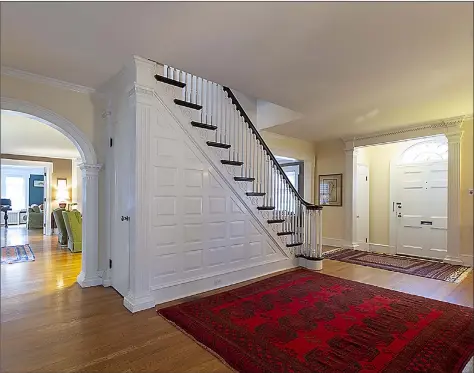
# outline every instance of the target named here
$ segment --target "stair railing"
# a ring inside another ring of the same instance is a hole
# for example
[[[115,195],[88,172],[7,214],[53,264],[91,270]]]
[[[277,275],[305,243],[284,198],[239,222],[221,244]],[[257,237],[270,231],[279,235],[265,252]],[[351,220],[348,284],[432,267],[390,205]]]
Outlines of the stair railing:
[[[200,109],[200,122],[211,127],[207,139],[216,146],[224,148],[230,146],[227,159],[240,167],[240,175],[235,178],[237,180],[252,183],[253,189],[246,194],[263,197],[263,205],[259,206],[259,210],[267,210],[274,215],[267,222],[272,223],[282,223],[282,230],[276,234],[288,236],[287,247],[295,247],[295,255],[309,259],[320,259],[322,255],[322,207],[305,201],[293,185],[230,88],[218,84],[185,72],[167,65],[158,64],[163,70],[163,76],[175,82],[185,83],[179,85],[182,89],[182,101],[193,104]]]

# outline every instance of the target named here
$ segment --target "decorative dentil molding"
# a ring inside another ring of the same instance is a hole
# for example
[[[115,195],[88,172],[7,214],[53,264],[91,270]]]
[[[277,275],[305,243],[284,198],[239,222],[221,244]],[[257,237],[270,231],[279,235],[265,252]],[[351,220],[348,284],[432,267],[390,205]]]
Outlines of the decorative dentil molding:
[[[462,125],[465,119],[473,118],[471,114],[432,121],[386,131],[376,132],[361,136],[349,137],[341,138],[344,142],[346,151],[350,150],[358,146],[362,146],[373,145],[387,142],[404,140],[412,138],[438,134],[443,134],[447,136],[455,135],[462,136]]]
[[[90,94],[95,92],[94,88],[84,86],[41,75],[5,66],[1,66],[1,75],[9,76],[30,81],[35,83],[39,83],[80,93],[86,94]]]

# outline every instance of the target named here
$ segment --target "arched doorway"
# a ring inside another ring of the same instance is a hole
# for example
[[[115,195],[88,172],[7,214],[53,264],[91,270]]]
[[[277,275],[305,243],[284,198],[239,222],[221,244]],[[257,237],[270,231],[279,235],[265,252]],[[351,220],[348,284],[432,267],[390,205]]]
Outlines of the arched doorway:
[[[12,111],[28,115],[60,132],[68,138],[77,148],[80,154],[82,163],[79,166],[82,172],[82,195],[83,217],[82,238],[83,246],[81,271],[77,278],[77,281],[81,287],[85,287],[94,286],[102,284],[102,279],[99,274],[98,231],[98,183],[99,171],[103,165],[97,163],[97,159],[96,154],[91,142],[81,130],[70,121],[50,110],[28,102],[16,99],[1,97],[0,104],[1,109]]]

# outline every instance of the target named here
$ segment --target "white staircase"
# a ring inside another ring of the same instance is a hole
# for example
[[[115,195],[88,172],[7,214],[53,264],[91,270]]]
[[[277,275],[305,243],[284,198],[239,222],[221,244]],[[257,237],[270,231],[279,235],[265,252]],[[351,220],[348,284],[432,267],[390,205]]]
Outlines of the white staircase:
[[[246,205],[251,207],[251,211],[278,244],[282,253],[289,257],[294,255],[299,258],[300,265],[315,269],[322,269],[322,207],[306,202],[294,187],[231,90],[218,84],[168,66],[157,63],[155,76],[157,87],[162,85],[166,91],[174,96],[172,103],[164,97],[158,97],[171,113],[177,107],[190,118],[189,127],[185,130],[201,142],[196,146],[212,148],[211,157],[216,169],[220,170],[225,169],[228,175],[222,175],[227,179],[230,186],[238,192]]]

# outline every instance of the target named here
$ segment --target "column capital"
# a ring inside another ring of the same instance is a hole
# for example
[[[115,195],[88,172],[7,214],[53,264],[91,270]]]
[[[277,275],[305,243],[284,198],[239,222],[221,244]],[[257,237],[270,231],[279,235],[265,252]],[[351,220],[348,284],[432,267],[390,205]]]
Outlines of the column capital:
[[[82,170],[83,174],[83,176],[88,177],[98,177],[99,172],[101,169],[103,165],[101,164],[91,164],[81,163],[80,165],[79,163],[79,168]]]
[[[446,133],[445,135],[448,140],[448,143],[460,143],[461,140],[463,135],[463,131],[455,131],[457,132]]]

